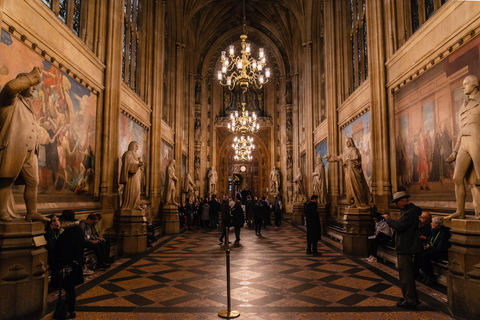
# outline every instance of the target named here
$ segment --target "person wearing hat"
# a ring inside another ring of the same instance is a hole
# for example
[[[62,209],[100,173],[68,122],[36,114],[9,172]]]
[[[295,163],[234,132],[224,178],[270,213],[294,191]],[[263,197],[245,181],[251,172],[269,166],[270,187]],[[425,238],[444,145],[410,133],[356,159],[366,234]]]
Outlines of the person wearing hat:
[[[398,269],[403,297],[397,304],[398,307],[407,308],[415,308],[419,303],[418,294],[416,289],[413,258],[414,254],[421,253],[421,244],[419,236],[419,217],[423,211],[420,208],[409,202],[409,195],[402,191],[395,193],[391,202],[399,208],[401,216],[399,220],[394,220],[390,218],[388,214],[382,214],[388,225],[395,230],[395,249],[397,253]]]
[[[50,287],[57,288],[61,287],[65,290],[68,309],[67,319],[72,319],[76,317],[75,309],[76,299],[75,286],[84,283],[83,272],[82,273],[83,265],[84,239],[83,230],[76,224],[75,213],[73,210],[64,210],[60,218],[61,224],[64,230],[60,235],[55,245],[51,269],[51,278]]]

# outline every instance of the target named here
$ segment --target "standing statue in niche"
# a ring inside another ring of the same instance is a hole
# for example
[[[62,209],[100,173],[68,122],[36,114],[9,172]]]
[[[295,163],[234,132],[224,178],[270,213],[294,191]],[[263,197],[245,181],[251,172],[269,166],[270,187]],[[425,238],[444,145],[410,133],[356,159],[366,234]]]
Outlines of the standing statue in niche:
[[[301,196],[306,194],[305,193],[303,181],[303,175],[301,169],[302,168],[298,168],[298,172],[294,179],[295,191],[295,196],[294,201],[297,202],[301,201]]]
[[[452,154],[445,160],[449,163],[455,161],[455,166],[453,178],[455,186],[455,192],[457,204],[457,208],[456,212],[444,218],[447,219],[456,218],[465,219],[465,198],[466,194],[465,179],[471,187],[476,218],[480,220],[480,116],[480,104],[479,79],[473,75],[468,75],[463,82],[462,88],[467,98],[459,109],[459,132],[456,144]]]
[[[197,141],[199,141],[201,136],[201,126],[200,119],[198,118],[195,119],[194,130],[194,139]]]
[[[140,157],[137,156],[137,152],[139,148],[137,141],[131,141],[128,147],[128,151],[125,152],[122,157],[122,165],[119,183],[124,185],[122,200],[122,209],[140,209],[141,211],[140,202],[142,168],[144,164]]]
[[[317,156],[316,161],[316,165],[315,170],[312,175],[313,177],[313,194],[318,196],[318,203],[324,205],[328,204],[327,190],[326,179],[325,166],[320,156]]]
[[[269,176],[270,181],[270,185],[271,193],[273,193],[277,194],[279,191],[280,178],[280,174],[279,170],[275,167],[273,167],[270,173],[270,178]]]
[[[195,91],[195,102],[196,104],[200,104],[201,102],[201,86],[200,82],[196,82]]]
[[[188,170],[185,176],[184,192],[187,193],[187,199],[188,197],[191,201],[194,197],[194,195],[195,185],[190,173]]]
[[[216,193],[216,184],[218,177],[217,173],[214,167],[212,166],[210,171],[208,172],[209,188],[209,194],[211,195]]]
[[[175,199],[176,191],[176,184],[178,180],[178,179],[175,174],[175,161],[176,160],[172,159],[167,167],[167,186],[166,203],[178,206],[178,204]]]
[[[37,134],[37,126],[30,102],[28,98],[32,97],[36,86],[40,81],[40,69],[36,67],[29,73],[21,73],[14,79],[5,84],[0,93],[0,221],[11,221],[12,217],[18,218],[11,188],[16,183],[25,185],[24,196],[27,211],[26,220],[51,221],[37,212],[37,190],[39,182],[38,173],[38,160],[39,142]]]
[[[373,201],[362,168],[362,161],[360,151],[356,147],[352,138],[346,138],[346,149],[344,153],[338,156],[325,155],[325,158],[330,162],[338,162],[342,161],[345,168],[345,185],[347,200],[351,208],[359,207],[360,208],[371,208]]]
[[[287,159],[287,166],[286,164],[287,170],[287,179],[290,183],[293,179],[293,163],[292,156],[288,156]]]

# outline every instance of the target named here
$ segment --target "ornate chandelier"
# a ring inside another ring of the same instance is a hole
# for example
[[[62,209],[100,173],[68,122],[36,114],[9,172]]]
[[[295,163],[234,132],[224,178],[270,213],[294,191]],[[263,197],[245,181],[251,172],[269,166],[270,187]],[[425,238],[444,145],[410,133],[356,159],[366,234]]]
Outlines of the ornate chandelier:
[[[254,149],[255,149],[255,145],[253,143],[253,138],[249,136],[246,137],[243,133],[240,138],[236,137],[234,139],[232,146],[234,148],[235,152],[234,160],[239,161],[243,161],[252,160],[252,157],[253,158],[251,154]]]
[[[241,40],[241,56],[235,57],[235,52],[233,44],[229,46],[229,54],[230,60],[227,58],[225,50],[221,52],[221,58],[222,68],[218,72],[217,78],[222,86],[228,86],[229,90],[231,90],[238,84],[242,87],[243,91],[246,91],[249,83],[255,85],[258,89],[262,88],[263,84],[268,82],[270,75],[270,68],[265,68],[265,73],[262,72],[266,64],[266,59],[263,47],[259,49],[259,56],[258,61],[251,57],[251,48],[250,43],[246,43],[247,35],[245,7],[245,1],[243,1],[243,35],[240,36]]]
[[[257,122],[257,117],[254,112],[250,115],[245,109],[245,103],[242,102],[242,114],[240,117],[237,110],[234,116],[233,112],[230,117],[231,123],[228,123],[228,130],[234,133],[237,132],[244,134],[248,132],[252,133],[256,133],[259,129],[259,125]]]

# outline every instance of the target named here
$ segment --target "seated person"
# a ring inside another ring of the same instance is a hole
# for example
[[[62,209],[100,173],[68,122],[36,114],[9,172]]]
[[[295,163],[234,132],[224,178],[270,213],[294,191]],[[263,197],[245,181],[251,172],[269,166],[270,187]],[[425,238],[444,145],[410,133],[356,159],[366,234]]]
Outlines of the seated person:
[[[155,229],[153,225],[151,222],[148,222],[147,225],[147,245],[148,247],[152,247],[152,243],[156,242]]]
[[[45,233],[44,237],[47,243],[46,245],[46,249],[48,253],[48,256],[47,261],[49,268],[52,264],[52,261],[54,249],[56,242],[60,235],[60,222],[58,217],[54,214],[53,214],[48,217],[51,220],[46,222]]]
[[[80,221],[80,227],[84,233],[85,241],[85,247],[94,250],[98,263],[99,268],[108,268],[111,266],[107,262],[107,247],[106,249],[107,244],[105,239],[98,237],[94,230],[94,226],[97,220],[96,215],[92,213],[88,215],[87,219]]]
[[[102,219],[102,217],[100,213],[96,213],[98,214],[95,214],[97,219],[96,220],[95,224],[93,226],[93,231],[95,236],[101,241],[105,241],[106,249],[106,259],[108,263],[111,263],[110,254],[111,243],[116,239],[113,238],[103,237],[100,232],[100,229],[99,224]]]
[[[369,257],[365,259],[368,262],[377,262],[377,253],[379,244],[386,244],[391,241],[392,237],[392,231],[386,221],[381,217],[380,213],[376,213],[373,219],[375,223],[375,235],[368,237],[367,246]]]
[[[420,217],[419,231],[420,235],[419,237],[422,244],[422,249],[427,243],[427,239],[431,237],[433,230],[431,226],[431,221],[432,221],[430,212],[426,211],[423,211]],[[421,264],[421,258],[423,252],[414,255],[414,261],[415,275],[418,277],[420,274],[420,270],[424,270]]]
[[[432,264],[432,260],[437,260],[441,259],[448,260],[448,250],[450,246],[449,240],[451,236],[450,232],[450,228],[444,226],[442,218],[438,217],[433,217],[431,224],[433,229],[433,233],[424,248],[424,251],[422,255],[422,263],[424,270],[424,278],[423,282],[427,285],[431,285],[435,283]]]

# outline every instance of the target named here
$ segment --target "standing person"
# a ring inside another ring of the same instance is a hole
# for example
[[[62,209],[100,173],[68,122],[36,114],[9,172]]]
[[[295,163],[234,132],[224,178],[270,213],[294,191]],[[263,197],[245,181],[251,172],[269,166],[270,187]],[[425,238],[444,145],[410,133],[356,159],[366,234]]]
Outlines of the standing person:
[[[397,304],[398,307],[407,308],[415,308],[419,303],[418,294],[416,289],[413,258],[415,254],[421,252],[421,244],[419,236],[419,217],[421,214],[421,209],[408,201],[410,196],[403,191],[399,191],[394,194],[392,202],[400,209],[401,216],[398,221],[391,219],[388,214],[381,215],[385,219],[389,226],[395,229],[395,249],[397,253],[398,267],[399,276],[403,297]]]
[[[209,217],[210,207],[208,203],[208,198],[205,198],[203,202],[200,207],[200,212],[201,212],[200,216],[201,220],[201,225],[202,229],[206,231],[208,229],[209,223]]]
[[[317,211],[317,207],[318,195],[312,195],[310,200],[305,206],[305,212],[307,231],[307,247],[306,254],[313,254],[322,255],[318,252],[317,247],[318,241],[321,240],[321,226],[318,212]]]
[[[27,212],[25,219],[28,220],[49,221],[37,212],[37,190],[39,182],[38,173],[38,160],[39,142],[37,134],[37,126],[32,107],[28,98],[32,97],[36,86],[40,81],[40,71],[38,67],[34,67],[30,73],[21,73],[14,79],[6,83],[0,93],[0,221],[11,221],[16,215],[11,187],[17,182],[25,185],[24,196]]]
[[[75,286],[84,283],[82,268],[83,268],[84,237],[83,232],[79,226],[75,224],[75,212],[72,210],[64,210],[61,216],[61,225],[64,230],[58,239],[54,249],[54,254],[52,264],[51,282],[50,286],[54,288],[58,288],[62,285],[66,293],[66,299],[68,306],[68,312],[67,319],[72,319],[76,317],[75,309],[76,299]],[[62,270],[66,270],[65,277]]]
[[[232,213],[233,224],[235,229],[235,234],[236,240],[234,241],[238,243],[241,239],[240,238],[240,231],[244,224],[244,212],[241,206],[241,202],[237,199],[233,208]]]
[[[255,204],[253,209],[254,211],[255,232],[256,236],[261,236],[261,229],[263,224],[264,214],[264,203],[262,199],[258,199]]]
[[[220,211],[221,211],[222,227],[222,234],[220,238],[219,239],[220,243],[223,243],[223,239],[225,238],[225,245],[227,241],[226,236],[226,230],[231,226],[232,222],[232,217],[230,213],[229,198],[225,195],[224,194],[223,198]]]
[[[210,226],[212,229],[216,229],[218,224],[218,217],[220,209],[220,203],[217,201],[216,196],[217,195],[213,194],[209,203],[210,209],[209,215],[210,221]]]
[[[186,224],[185,228],[188,230],[192,230],[191,225],[192,227],[192,219],[194,210],[194,206],[192,202],[188,197],[186,200]]]
[[[44,236],[47,243],[46,245],[46,249],[48,254],[47,262],[49,267],[51,268],[54,249],[57,241],[60,235],[60,222],[58,217],[54,214],[53,214],[49,216],[50,220],[50,221],[46,223],[45,231],[45,235]]]
[[[270,218],[271,210],[268,200],[268,197],[263,197],[263,204],[264,216],[263,220],[264,228],[268,227],[267,226],[267,225],[271,226],[271,222]]]
[[[254,207],[256,202],[256,198],[255,200],[252,200],[251,196],[249,194],[246,206],[246,212],[247,226],[250,228],[254,227],[253,226],[254,211]]]
[[[281,224],[281,217],[282,205],[279,194],[275,198],[274,205],[273,203],[273,208],[275,219],[275,230],[279,229],[278,228]]]

